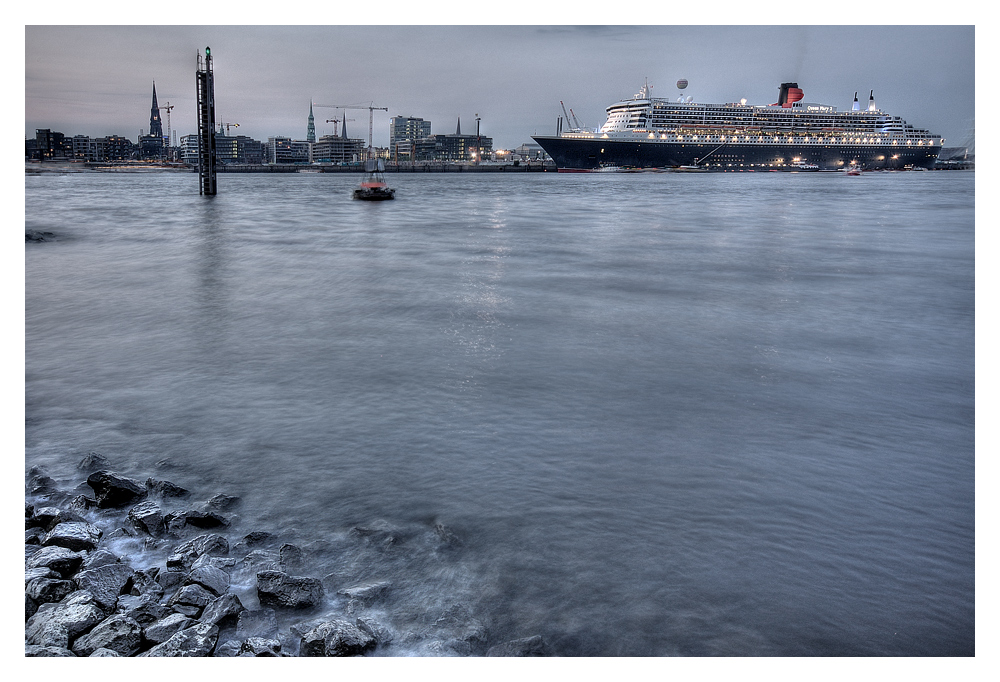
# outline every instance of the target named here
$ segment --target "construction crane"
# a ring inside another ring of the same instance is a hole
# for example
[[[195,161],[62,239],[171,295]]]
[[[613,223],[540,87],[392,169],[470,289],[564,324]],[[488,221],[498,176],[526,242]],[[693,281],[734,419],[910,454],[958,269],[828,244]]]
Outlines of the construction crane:
[[[568,126],[571,124],[571,120],[564,104],[560,99],[560,104],[564,113],[564,117],[566,122]]]
[[[368,157],[371,158],[372,152],[373,124],[373,113],[375,110],[388,111],[388,108],[380,107],[374,107],[373,102],[369,102],[367,106],[360,103],[345,105],[330,105],[314,104],[313,106],[319,107],[341,109],[369,110],[370,117],[369,122],[369,134]]]
[[[225,128],[225,135],[228,136],[230,127],[238,127],[241,125],[238,123],[219,123],[219,134],[223,134],[223,128]]]
[[[572,117],[573,123],[576,129],[578,130],[582,130],[582,127],[576,116],[572,109],[570,109],[570,113]]]
[[[165,110],[167,118],[167,136],[166,134],[167,142],[167,147],[170,148],[171,146],[171,136],[170,115],[170,111],[175,107],[168,102],[166,102],[165,105],[157,107],[160,110]]]
[[[337,125],[340,123],[341,119],[327,119],[325,123],[334,123],[334,136],[338,136],[338,130]],[[346,123],[348,121],[354,122],[357,119],[346,119],[346,118],[342,120]]]

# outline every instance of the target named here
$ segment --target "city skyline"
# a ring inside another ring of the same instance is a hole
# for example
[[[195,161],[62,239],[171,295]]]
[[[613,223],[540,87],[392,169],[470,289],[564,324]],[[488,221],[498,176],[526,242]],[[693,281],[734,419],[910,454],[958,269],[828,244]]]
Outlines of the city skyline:
[[[344,111],[319,105],[351,104],[389,108],[374,112],[373,144],[387,146],[391,116],[412,116],[431,121],[433,134],[453,133],[460,118],[466,131],[474,131],[476,114],[481,118],[481,133],[493,137],[496,148],[513,148],[529,141],[532,134],[553,134],[563,101],[587,128],[601,126],[608,104],[634,95],[648,78],[654,97],[677,97],[676,80],[686,78],[690,84],[684,92],[698,102],[773,103],[780,82],[796,81],[805,92],[805,99],[849,109],[856,90],[864,101],[873,89],[878,107],[945,138],[949,145],[961,144],[973,128],[975,112],[975,31],[973,26],[94,26],[25,26],[25,136],[40,127],[72,135],[136,137],[148,128],[150,92],[155,80],[160,105],[172,104],[171,125],[178,137],[195,132],[194,56],[210,45],[215,59],[217,120],[240,124],[239,133],[261,140],[276,136],[306,139],[310,102],[314,107],[317,137],[335,132],[327,119],[343,117]],[[368,111],[360,109],[348,111],[350,137],[368,139]]]

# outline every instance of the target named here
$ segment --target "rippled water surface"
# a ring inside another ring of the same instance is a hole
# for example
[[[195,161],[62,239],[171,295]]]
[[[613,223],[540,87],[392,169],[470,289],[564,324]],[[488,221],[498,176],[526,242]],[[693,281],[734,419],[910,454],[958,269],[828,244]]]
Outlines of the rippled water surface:
[[[195,174],[75,175],[26,178],[26,228],[54,232],[56,240],[26,245],[26,462],[69,480],[81,455],[98,450],[135,476],[162,475],[206,497],[222,490],[246,500],[234,532],[261,529],[331,543],[322,570],[345,579],[392,579],[395,598],[385,615],[401,632],[432,628],[458,612],[485,624],[495,640],[541,634],[561,655],[973,655],[974,643],[974,174],[961,172],[867,174],[477,174],[389,175],[398,200],[371,204],[348,199],[356,177],[332,175],[220,175],[218,196],[199,197]],[[359,557],[335,551],[350,527],[379,524],[404,530],[400,548]],[[440,522],[463,542],[445,554],[426,541]]]

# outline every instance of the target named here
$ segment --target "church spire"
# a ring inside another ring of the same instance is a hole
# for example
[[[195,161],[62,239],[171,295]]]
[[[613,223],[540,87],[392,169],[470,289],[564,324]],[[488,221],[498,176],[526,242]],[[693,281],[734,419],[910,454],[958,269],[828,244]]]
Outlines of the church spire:
[[[315,126],[312,101],[310,105],[308,120],[307,133],[307,142],[315,142],[316,140]]]
[[[341,134],[342,139],[347,139],[346,124],[346,110],[345,110],[343,118],[342,131],[342,136]]]
[[[461,134],[461,127],[460,122],[460,118],[459,116],[457,126],[456,135],[460,136]]]
[[[149,136],[163,139],[163,134],[156,94],[155,85],[155,81],[153,81],[152,100],[150,121]]]

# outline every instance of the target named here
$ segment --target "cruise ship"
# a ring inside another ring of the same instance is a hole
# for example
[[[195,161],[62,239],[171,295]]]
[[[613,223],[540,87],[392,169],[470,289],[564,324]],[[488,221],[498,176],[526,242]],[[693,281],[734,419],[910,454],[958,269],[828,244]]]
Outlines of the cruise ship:
[[[674,169],[720,171],[821,170],[930,168],[940,152],[944,139],[877,108],[872,90],[867,107],[862,110],[856,92],[851,110],[838,112],[834,106],[803,101],[804,94],[797,83],[781,83],[777,102],[769,105],[753,105],[745,103],[702,104],[682,95],[676,101],[652,97],[648,82],[633,98],[607,106],[607,120],[599,130],[586,130],[578,127],[562,130],[562,119],[558,120],[556,135],[532,137],[550,155],[560,172],[582,172],[606,169]],[[678,88],[685,88],[686,80],[677,82]]]

